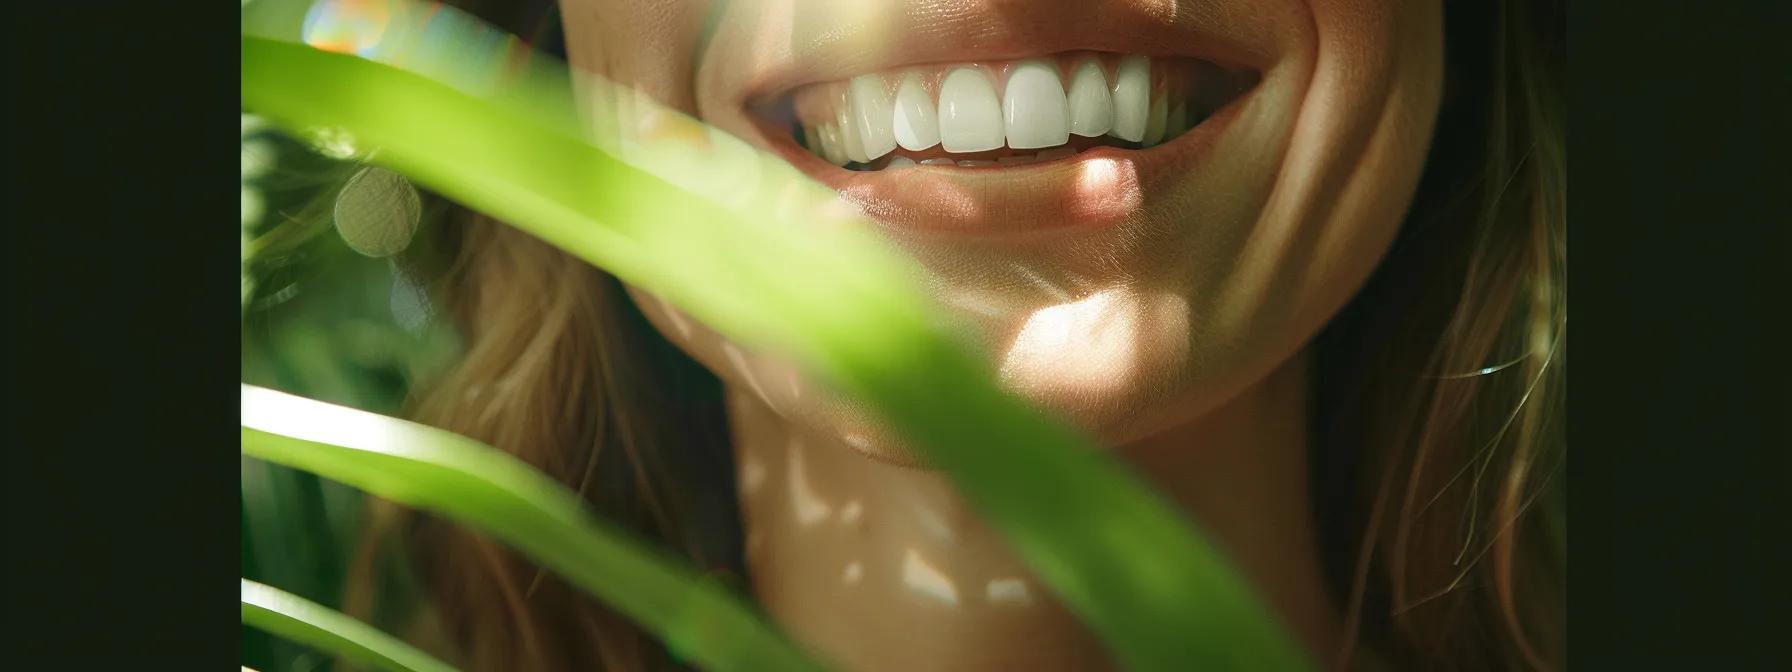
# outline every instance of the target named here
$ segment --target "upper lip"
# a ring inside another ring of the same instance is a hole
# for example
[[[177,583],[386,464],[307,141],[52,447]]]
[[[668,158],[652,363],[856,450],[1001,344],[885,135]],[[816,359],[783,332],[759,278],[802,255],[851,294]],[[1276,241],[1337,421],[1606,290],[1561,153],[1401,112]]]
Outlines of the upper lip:
[[[1084,2],[1042,3],[977,3],[972,7],[948,0],[918,2],[807,3],[794,17],[787,59],[774,58],[731,97],[742,106],[768,101],[806,84],[842,80],[860,74],[920,64],[1006,60],[1076,50],[1192,57],[1225,66],[1262,72],[1273,62],[1275,34],[1253,14],[1218,16],[1224,12],[1178,11],[1174,17],[1157,16],[1137,3]]]

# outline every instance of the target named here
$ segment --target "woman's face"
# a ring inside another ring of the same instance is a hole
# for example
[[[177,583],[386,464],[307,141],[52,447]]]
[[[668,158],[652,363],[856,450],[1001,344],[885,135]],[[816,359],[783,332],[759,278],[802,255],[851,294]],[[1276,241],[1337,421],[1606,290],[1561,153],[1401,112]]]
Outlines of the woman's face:
[[[1110,444],[1137,439],[1191,418],[1234,396],[1295,354],[1354,293],[1389,246],[1421,173],[1442,86],[1441,6],[1438,0],[850,0],[735,0],[721,4],[651,0],[561,0],[571,63],[634,87],[787,161],[858,205],[931,273],[931,289],[942,305],[978,327],[1007,387],[1071,418]],[[901,461],[906,453],[847,403],[792,375],[776,360],[728,343],[644,292],[631,291],[659,330],[735,387],[755,392],[780,414],[820,426],[874,456]]]

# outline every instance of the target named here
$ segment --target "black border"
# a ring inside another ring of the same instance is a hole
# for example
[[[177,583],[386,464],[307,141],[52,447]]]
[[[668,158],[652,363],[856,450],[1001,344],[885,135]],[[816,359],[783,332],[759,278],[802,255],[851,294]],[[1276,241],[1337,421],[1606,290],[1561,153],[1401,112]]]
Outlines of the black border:
[[[238,670],[239,610],[238,392],[238,236],[229,227],[241,207],[227,186],[237,155],[239,21],[223,4],[154,2],[16,3],[7,10],[5,265],[9,346],[5,347],[6,568],[7,658],[14,669],[91,669],[100,661],[158,668]]]
[[[1774,559],[1768,539],[1782,536],[1788,509],[1768,503],[1788,476],[1786,351],[1792,340],[1771,326],[1786,312],[1788,236],[1786,140],[1788,69],[1784,55],[1785,3],[1719,3],[1657,2],[1570,2],[1570,342],[1569,585],[1571,666],[1586,669],[1769,669],[1770,661],[1782,661],[1785,551]]]

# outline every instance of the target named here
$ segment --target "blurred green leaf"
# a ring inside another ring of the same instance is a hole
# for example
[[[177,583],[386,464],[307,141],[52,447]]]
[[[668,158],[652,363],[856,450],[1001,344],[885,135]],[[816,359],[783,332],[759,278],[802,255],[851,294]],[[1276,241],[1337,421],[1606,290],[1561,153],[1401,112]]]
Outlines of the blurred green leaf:
[[[551,96],[535,108],[519,103],[549,84],[528,82],[506,95],[483,98],[364,59],[244,36],[242,89],[246,108],[296,132],[322,127],[346,129],[376,162],[604,268],[626,282],[655,291],[736,341],[786,352],[844,391],[868,403],[933,465],[942,469],[1039,574],[1133,669],[1168,670],[1210,665],[1226,669],[1306,670],[1310,661],[1223,557],[1162,495],[1059,422],[996,388],[987,360],[936,317],[946,314],[921,293],[912,263],[886,250],[869,222],[827,214],[821,207],[793,209],[766,205],[793,187],[816,188],[776,159],[753,163],[761,178],[756,200],[729,205],[666,183],[684,171],[724,184],[743,163],[663,160],[650,146],[626,162],[588,142],[572,110],[554,110]]]
[[[399,503],[438,513],[511,546],[579,587],[598,596],[663,639],[674,653],[716,671],[756,669],[802,670],[821,669],[736,596],[689,568],[682,560],[635,539],[586,512],[577,495],[508,454],[443,430],[252,386],[242,386],[242,449],[245,455],[320,474]]]
[[[241,582],[242,619],[244,623],[298,642],[304,643],[355,661],[395,672],[454,672],[454,668],[433,658],[409,645],[366,624],[307,600],[263,584],[245,579]]]

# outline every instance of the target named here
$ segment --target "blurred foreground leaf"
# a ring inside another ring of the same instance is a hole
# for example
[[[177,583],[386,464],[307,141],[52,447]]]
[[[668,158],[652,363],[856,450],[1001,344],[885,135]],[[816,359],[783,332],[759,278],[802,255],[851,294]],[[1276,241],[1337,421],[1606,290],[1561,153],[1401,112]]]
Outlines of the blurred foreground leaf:
[[[634,539],[586,512],[576,494],[506,453],[443,430],[243,384],[242,389],[242,450],[246,455],[313,472],[405,505],[437,513],[500,541],[607,602],[664,640],[674,653],[716,671],[757,669],[802,670],[822,669],[730,592],[706,580],[680,559]]]
[[[277,635],[365,664],[396,672],[455,672],[453,668],[413,647],[364,623],[299,597],[244,578],[241,582],[242,622]]]
[[[1304,653],[1222,556],[1169,501],[1062,424],[998,389],[986,359],[937,319],[945,313],[920,292],[916,268],[875,241],[869,221],[787,204],[826,204],[825,200],[779,198],[820,188],[780,161],[755,156],[749,161],[661,163],[652,145],[623,159],[594,145],[550,95],[531,108],[528,93],[555,84],[525,81],[506,94],[481,97],[369,60],[244,35],[241,86],[245,107],[297,133],[320,127],[343,129],[380,163],[430,188],[539,237],[637,286],[656,292],[738,342],[788,353],[822,378],[871,407],[931,464],[941,469],[1070,607],[1104,639],[1125,666],[1139,670],[1224,669],[1295,670],[1310,666]],[[666,182],[726,184],[746,165],[755,166],[758,193],[727,204]],[[610,118],[600,109],[595,125],[625,127],[675,114],[639,103]],[[377,485],[395,491],[415,490],[396,472]],[[636,604],[629,614],[663,623],[666,616]],[[627,102],[627,92],[610,92],[593,98]],[[586,81],[601,93],[606,83]]]

